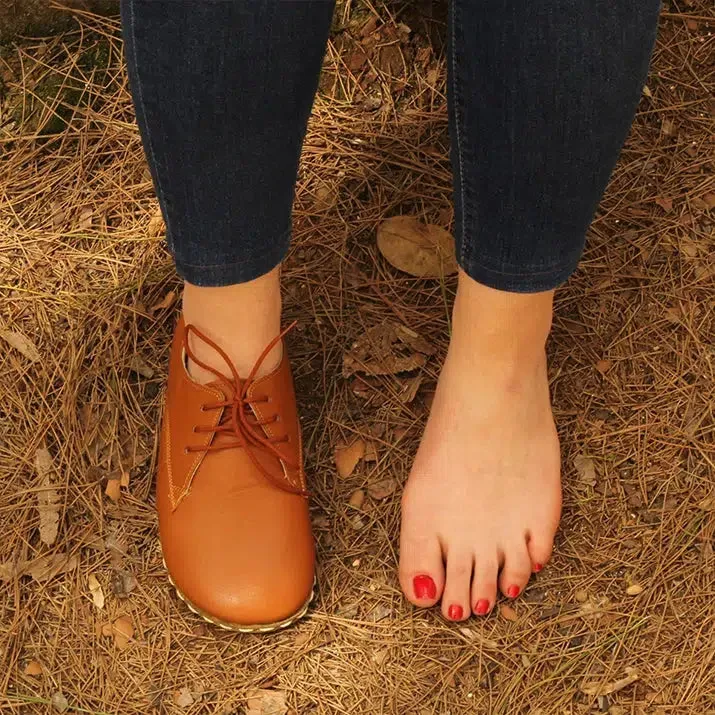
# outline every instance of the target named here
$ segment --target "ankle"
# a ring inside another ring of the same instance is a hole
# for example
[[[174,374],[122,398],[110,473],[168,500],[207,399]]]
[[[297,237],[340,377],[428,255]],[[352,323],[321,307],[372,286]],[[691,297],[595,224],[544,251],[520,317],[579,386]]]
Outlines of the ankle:
[[[246,378],[268,343],[280,332],[281,304],[279,269],[275,270],[251,282],[220,287],[200,287],[185,282],[182,307],[185,322],[194,326],[226,352],[240,376]],[[191,347],[197,358],[226,374],[228,369],[218,354],[201,341],[192,339]],[[281,360],[282,348],[279,343],[264,360],[257,375],[261,376],[273,370]],[[214,381],[215,375],[190,362],[189,371],[198,382]]]

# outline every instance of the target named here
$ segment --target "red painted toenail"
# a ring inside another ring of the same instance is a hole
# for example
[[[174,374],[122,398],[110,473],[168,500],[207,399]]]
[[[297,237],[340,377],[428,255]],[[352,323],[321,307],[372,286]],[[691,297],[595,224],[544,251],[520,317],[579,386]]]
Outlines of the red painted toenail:
[[[515,585],[511,585],[513,586],[510,586],[507,592],[507,596],[512,599],[517,597],[518,596],[520,592],[520,588]]]
[[[462,619],[463,615],[463,609],[461,605],[455,604],[451,604],[448,610],[448,617],[452,620],[458,620]]]
[[[475,607],[475,613],[478,615],[485,615],[489,610],[489,601],[485,599],[480,599],[477,603]]]
[[[419,575],[413,578],[413,583],[415,595],[418,599],[425,599],[430,600],[436,598],[436,587],[435,583],[431,577],[427,575]]]
[[[543,565],[539,563],[535,563],[533,569],[535,573],[536,573],[540,572],[543,568]]]

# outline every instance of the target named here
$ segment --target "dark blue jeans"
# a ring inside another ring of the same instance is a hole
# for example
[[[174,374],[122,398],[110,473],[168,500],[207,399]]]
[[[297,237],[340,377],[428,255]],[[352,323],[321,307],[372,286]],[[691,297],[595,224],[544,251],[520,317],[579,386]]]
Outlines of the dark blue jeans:
[[[552,289],[567,279],[579,261],[588,227],[628,131],[646,75],[657,22],[659,0],[452,0],[450,23],[449,90],[457,254],[462,269],[475,280],[502,291],[531,292]],[[299,157],[331,22],[333,0],[122,0],[121,9],[130,81],[139,127],[167,228],[167,238],[181,277],[197,285],[223,285],[247,281],[268,272],[284,258],[290,238],[292,204]]]

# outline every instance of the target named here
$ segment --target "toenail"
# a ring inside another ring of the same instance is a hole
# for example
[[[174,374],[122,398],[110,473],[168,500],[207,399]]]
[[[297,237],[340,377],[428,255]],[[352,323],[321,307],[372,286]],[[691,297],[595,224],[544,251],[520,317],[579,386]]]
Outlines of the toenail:
[[[517,597],[518,596],[520,592],[520,588],[515,585],[511,585],[507,591],[507,596],[512,599]]]
[[[452,620],[461,620],[463,616],[463,609],[461,605],[455,604],[451,604],[448,610],[448,617]]]
[[[533,569],[535,573],[537,573],[543,569],[543,565],[539,563],[535,563]]]
[[[480,599],[477,603],[475,607],[475,613],[478,615],[485,615],[489,610],[489,601],[485,599]]]
[[[425,599],[430,600],[436,598],[436,586],[432,578],[427,575],[419,575],[413,578],[413,584],[415,595],[418,599]]]

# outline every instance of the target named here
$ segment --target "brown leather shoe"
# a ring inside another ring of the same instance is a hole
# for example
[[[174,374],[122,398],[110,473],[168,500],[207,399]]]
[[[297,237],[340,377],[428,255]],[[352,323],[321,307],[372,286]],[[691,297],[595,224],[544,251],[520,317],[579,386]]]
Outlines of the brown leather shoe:
[[[302,459],[302,446],[290,366],[285,350],[279,366],[267,376],[253,379],[258,367],[273,346],[282,339],[284,332],[268,346],[247,379],[241,379],[225,353],[193,327],[179,321],[173,340],[161,436],[157,497],[161,542],[165,564],[177,592],[190,608],[207,620],[227,629],[250,632],[269,631],[288,626],[306,613],[314,591],[314,551]],[[204,386],[192,380],[186,368],[187,355],[193,359],[188,340],[190,332],[216,350],[226,364],[230,376],[195,361],[218,376],[216,381]]]

